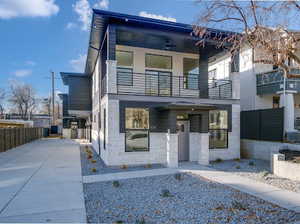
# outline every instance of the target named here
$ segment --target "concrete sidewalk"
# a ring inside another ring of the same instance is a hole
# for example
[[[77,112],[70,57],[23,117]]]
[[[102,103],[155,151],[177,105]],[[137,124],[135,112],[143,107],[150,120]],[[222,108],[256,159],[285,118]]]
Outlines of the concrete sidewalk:
[[[281,189],[264,183],[258,182],[254,180],[243,177],[227,172],[216,170],[209,167],[197,165],[198,164],[190,164],[182,164],[179,169],[180,172],[189,172],[206,178],[219,183],[227,185],[242,192],[244,192],[262,199],[269,202],[273,203],[279,206],[296,212],[300,212],[300,194],[295,192],[290,191]]]
[[[25,222],[30,223],[35,222],[86,222],[86,217],[83,193],[80,158],[79,145],[71,140],[51,139],[44,139],[35,141],[0,154],[0,222]]]

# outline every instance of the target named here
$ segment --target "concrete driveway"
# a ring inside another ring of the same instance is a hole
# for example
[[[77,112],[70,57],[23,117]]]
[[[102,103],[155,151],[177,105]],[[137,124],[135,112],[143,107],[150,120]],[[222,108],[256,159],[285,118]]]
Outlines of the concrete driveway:
[[[35,141],[0,154],[0,222],[24,222],[28,223],[37,222],[86,222],[86,217],[83,193],[82,184],[79,144],[71,140],[51,139],[43,139]]]

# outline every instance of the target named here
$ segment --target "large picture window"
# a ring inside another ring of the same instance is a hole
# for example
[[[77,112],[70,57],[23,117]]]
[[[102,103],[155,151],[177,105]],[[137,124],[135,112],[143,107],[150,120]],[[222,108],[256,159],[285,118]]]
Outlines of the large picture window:
[[[126,128],[125,135],[125,151],[128,152],[145,151],[149,151],[149,110],[146,108],[126,108],[125,111],[125,130]]]
[[[123,66],[128,67],[126,66],[132,67],[133,65],[133,52],[125,51],[123,51],[117,50],[116,53],[117,66],[120,67],[125,67]]]
[[[210,134],[209,141],[209,148],[211,149],[215,149],[228,148],[228,111],[224,110],[214,110],[209,112],[209,130]]]
[[[191,89],[195,90],[199,89],[198,86],[199,79],[198,81],[199,73],[199,59],[188,58],[184,58],[183,61],[183,66],[184,84],[184,88],[187,89]]]
[[[145,59],[145,64],[147,68],[164,69],[172,70],[172,57],[170,56],[159,55],[151,54],[146,54]]]

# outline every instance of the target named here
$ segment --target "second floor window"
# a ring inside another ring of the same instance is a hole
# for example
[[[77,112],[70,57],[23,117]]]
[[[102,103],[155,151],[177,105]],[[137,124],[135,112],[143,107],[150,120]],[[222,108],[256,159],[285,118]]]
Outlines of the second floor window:
[[[145,57],[145,64],[147,68],[160,69],[164,69],[171,70],[172,68],[172,57],[170,56],[159,55],[151,54],[146,54]]]
[[[198,86],[199,79],[198,81],[199,75],[199,59],[188,58],[184,58],[183,61],[183,69],[184,81],[183,79],[185,89],[195,89],[193,90],[199,89]]]
[[[116,52],[117,68],[117,81],[118,85],[132,86],[133,84],[133,52],[125,51],[121,51],[117,50]]]

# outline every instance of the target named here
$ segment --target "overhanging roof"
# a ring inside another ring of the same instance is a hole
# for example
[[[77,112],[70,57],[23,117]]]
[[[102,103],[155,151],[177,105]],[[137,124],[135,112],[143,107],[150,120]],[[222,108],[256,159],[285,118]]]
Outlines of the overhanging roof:
[[[64,85],[68,85],[69,84],[68,81],[70,77],[82,77],[86,78],[86,74],[82,73],[78,73],[66,72],[60,72],[62,80]]]
[[[170,32],[175,32],[191,36],[193,29],[192,25],[180,23],[161,20],[131,15],[101,10],[93,9],[93,16],[92,20],[89,44],[85,69],[85,74],[90,76],[93,71],[98,52],[100,48],[106,32],[108,24],[115,24],[121,26],[141,27],[146,28],[160,30]],[[211,29],[207,29],[211,34],[212,39],[216,35],[220,36],[222,34],[227,35],[233,32],[224,31],[215,29]]]

